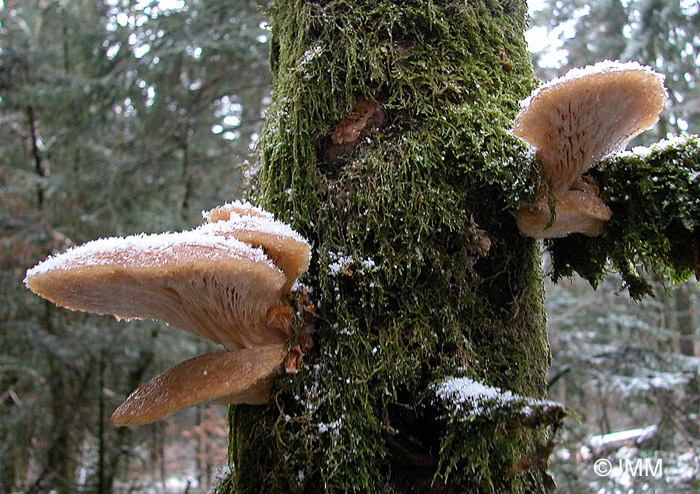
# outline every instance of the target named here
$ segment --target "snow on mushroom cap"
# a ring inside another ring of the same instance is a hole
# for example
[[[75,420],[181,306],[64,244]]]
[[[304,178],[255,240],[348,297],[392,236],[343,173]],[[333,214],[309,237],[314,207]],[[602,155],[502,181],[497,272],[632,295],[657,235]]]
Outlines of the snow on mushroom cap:
[[[118,425],[136,425],[156,420],[175,410],[204,400],[218,399],[233,403],[261,404],[268,401],[275,370],[282,364],[287,354],[286,343],[292,328],[293,308],[285,301],[291,286],[309,265],[310,249],[308,242],[285,224],[274,220],[271,214],[245,203],[235,202],[203,214],[209,222],[192,231],[96,240],[49,258],[28,271],[24,283],[35,293],[59,305],[70,309],[129,318],[159,319],[225,346],[229,351],[203,355],[186,361],[158,376],[136,390],[115,412],[112,420]]]
[[[237,202],[219,207],[203,214],[208,223],[199,228],[205,231],[221,234],[229,232],[233,233],[238,230],[258,231],[273,236],[291,239],[299,243],[308,245],[307,241],[287,224],[274,219],[272,214],[259,208],[237,201]]]
[[[285,334],[269,324],[270,316],[281,303],[285,276],[259,248],[254,248],[233,238],[211,235],[195,230],[189,232],[156,234],[96,240],[49,258],[27,272],[25,283],[30,290],[57,304],[70,309],[112,315],[122,318],[159,319],[230,348],[243,348],[258,344],[285,341]]]
[[[243,215],[256,216],[273,220],[275,215],[259,207],[254,206],[246,201],[237,200],[215,208],[209,211],[202,211],[202,215],[208,223],[213,223],[219,221],[226,221],[230,219],[231,215]]]
[[[608,60],[604,60],[584,67],[576,67],[571,69],[564,75],[553,79],[544,83],[532,92],[530,96],[520,101],[519,106],[524,109],[531,105],[532,100],[538,96],[540,92],[545,91],[553,87],[566,83],[571,80],[608,73],[630,71],[642,71],[658,79],[663,86],[665,76],[654,71],[651,67],[643,65],[635,61],[623,62]]]
[[[537,148],[542,161],[544,174],[550,179],[555,190],[567,190],[587,169],[604,156],[624,145],[632,138],[655,124],[664,106],[667,94],[663,84],[664,77],[651,69],[634,62],[622,63],[607,60],[581,69],[572,69],[564,76],[550,81],[533,92],[531,96],[521,103],[521,110],[515,121],[514,135]]]
[[[208,248],[208,259],[213,260],[229,258],[249,258],[257,262],[263,262],[273,266],[272,262],[265,255],[262,249],[254,249],[250,246],[235,239],[204,235],[196,231],[168,232],[160,234],[141,234],[124,237],[101,238],[70,249],[60,254],[51,256],[26,272],[25,283],[29,287],[28,280],[34,276],[54,270],[66,270],[81,267],[114,264],[117,260],[114,253],[119,252],[121,257],[118,261],[126,264],[147,255],[151,257],[149,263],[154,267],[171,263],[181,256],[190,248]]]
[[[236,201],[202,214],[209,222],[198,229],[209,234],[235,237],[239,240],[263,249],[265,253],[285,275],[287,279],[282,292],[288,292],[298,277],[308,269],[311,249],[308,241],[301,236],[288,225],[275,219],[271,214],[259,208],[254,207],[247,203]]]

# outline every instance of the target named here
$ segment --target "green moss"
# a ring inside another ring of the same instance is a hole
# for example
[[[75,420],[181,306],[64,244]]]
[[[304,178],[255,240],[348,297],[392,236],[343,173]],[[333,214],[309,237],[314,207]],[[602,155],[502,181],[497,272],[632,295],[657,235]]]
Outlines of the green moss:
[[[471,478],[475,473],[494,472],[496,475],[485,475],[489,480],[489,492],[509,492],[515,488],[509,483],[529,464],[546,463],[553,444],[552,439],[567,413],[561,404],[525,397],[493,388],[482,394],[474,394],[472,388],[477,384],[467,379],[449,379],[435,384],[436,398],[444,408],[444,419],[450,432],[442,443],[440,471],[443,478],[457,476],[465,480],[470,489],[474,487]],[[538,468],[516,481],[516,485],[534,481],[533,476],[540,476],[536,481],[542,484],[551,483],[545,470]],[[503,464],[513,465],[512,458],[524,449],[532,452],[522,457],[504,476],[502,469]],[[524,435],[520,432],[525,428],[539,429],[540,435]],[[463,470],[465,464],[469,465],[470,471]],[[464,429],[471,430],[469,434],[464,433]]]
[[[686,281],[699,269],[698,252],[700,245],[700,139],[696,135],[652,146],[648,154],[625,153],[611,157],[590,173],[601,188],[601,197],[612,210],[613,216],[605,225],[600,236],[592,238],[576,235],[547,242],[552,255],[554,280],[577,273],[595,286],[608,269],[619,272],[633,299],[652,293],[646,276],[653,275],[669,284]]]
[[[298,375],[279,378],[273,400],[267,407],[237,407],[232,416],[231,458],[235,463],[232,492],[425,492],[442,482],[477,493],[495,490],[490,476],[499,477],[498,487],[514,493],[542,491],[541,472],[505,477],[515,462],[543,440],[543,428],[525,426],[490,436],[474,424],[448,420],[430,393],[430,384],[443,377],[464,375],[531,397],[543,397],[548,353],[537,243],[520,235],[509,210],[532,196],[538,173],[525,146],[508,133],[521,99],[535,86],[524,39],[525,3],[513,1],[368,2],[346,1],[279,1],[272,7],[274,96],[259,147],[262,165],[255,191],[256,201],[288,222],[314,243],[312,266],[304,281],[317,307],[315,343]],[[364,135],[352,151],[335,160],[323,152],[334,129],[351,111],[358,98],[380,102],[385,117],[383,123]],[[498,418],[486,432],[505,427]]]

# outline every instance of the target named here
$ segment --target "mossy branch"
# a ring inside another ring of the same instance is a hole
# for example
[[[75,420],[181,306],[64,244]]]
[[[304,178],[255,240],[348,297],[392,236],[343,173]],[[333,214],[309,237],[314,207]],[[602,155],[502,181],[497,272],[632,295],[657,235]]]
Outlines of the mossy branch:
[[[651,286],[646,278],[650,275],[660,278],[667,286],[682,282],[700,274],[699,254],[700,244],[700,138],[696,136],[684,136],[668,141],[663,141],[648,148],[636,148],[631,152],[613,155],[604,160],[599,167],[589,172],[600,188],[600,196],[613,212],[612,218],[605,224],[600,235],[594,238],[579,235],[547,240],[546,245],[552,256],[552,276],[555,281],[578,273],[595,287],[602,277],[610,270],[619,273],[632,298],[636,299],[651,293]]]
[[[437,470],[444,479],[452,475],[465,475],[458,468],[465,455],[472,459],[478,458],[481,463],[481,471],[488,471],[509,461],[508,456],[513,454],[513,445],[517,444],[522,430],[529,429],[537,432],[535,445],[529,445],[530,451],[519,459],[504,477],[512,477],[529,470],[538,475],[548,484],[554,484],[546,472],[548,458],[553,448],[552,440],[567,414],[565,407],[558,403],[528,397],[483,384],[466,377],[456,378],[451,377],[439,381],[431,387],[435,402],[443,411],[441,416],[450,432],[443,438],[440,448],[440,462]],[[492,488],[496,492],[503,492],[503,487],[495,476]],[[469,434],[470,430],[480,430],[482,434]],[[465,448],[465,436],[468,442]]]

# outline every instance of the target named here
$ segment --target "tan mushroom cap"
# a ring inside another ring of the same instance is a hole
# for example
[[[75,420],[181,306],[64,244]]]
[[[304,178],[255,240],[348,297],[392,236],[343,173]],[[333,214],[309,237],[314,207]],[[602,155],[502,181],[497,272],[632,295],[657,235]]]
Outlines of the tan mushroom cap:
[[[634,62],[624,63],[606,61],[581,69],[574,69],[561,78],[556,79],[536,90],[525,104],[515,121],[514,135],[537,148],[545,176],[550,180],[555,192],[569,189],[576,180],[596,162],[656,123],[666,101],[666,91],[663,85],[663,76]]]
[[[245,216],[253,216],[263,218],[274,221],[274,215],[271,213],[261,208],[254,206],[248,202],[240,201],[235,201],[215,208],[209,211],[203,211],[202,215],[208,223],[214,223],[220,221],[228,221],[232,215]]]
[[[116,409],[112,416],[113,424],[120,426],[132,426],[144,424],[160,419],[179,409],[208,400],[221,399],[236,403],[260,404],[268,401],[271,383],[270,377],[283,362],[286,354],[284,344],[272,344],[241,350],[205,354],[185,361],[159,375],[137,389]]]
[[[549,225],[551,219],[550,208],[545,198],[532,208],[524,208],[517,211],[516,216],[517,225],[521,232],[531,237],[539,239],[559,237],[574,233],[581,233],[588,236],[597,236],[604,222],[610,219],[612,212],[596,194],[590,191],[582,190],[571,190],[566,193],[556,197],[555,205],[556,221]]]
[[[286,276],[286,281],[282,289],[283,293],[288,293],[298,277],[308,269],[310,258],[310,247],[307,241],[287,225],[274,219],[272,214],[243,202],[235,201],[202,214],[209,223],[201,227],[206,232],[226,236],[232,236],[241,241],[263,249],[265,253]]]
[[[136,318],[159,319],[199,336],[221,344],[230,349],[285,341],[292,312],[283,303],[282,291],[286,278],[261,251],[232,238],[205,235],[196,230],[191,232],[171,233],[96,240],[48,259],[27,272],[25,283],[30,290],[58,305],[74,310],[114,315],[126,319]]]

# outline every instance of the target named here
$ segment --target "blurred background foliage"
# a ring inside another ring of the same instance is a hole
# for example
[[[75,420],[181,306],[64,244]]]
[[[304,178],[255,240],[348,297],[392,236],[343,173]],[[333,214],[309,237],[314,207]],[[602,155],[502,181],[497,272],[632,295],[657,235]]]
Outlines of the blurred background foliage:
[[[241,196],[245,181],[242,168],[255,144],[271,94],[267,54],[270,31],[265,21],[263,0],[0,0],[0,299],[0,493],[39,493],[206,492],[225,461],[226,435],[225,406],[193,408],[159,423],[132,430],[114,427],[108,420],[112,410],[133,388],[164,369],[204,350],[205,343],[158,323],[143,321],[123,322],[58,309],[27,292],[22,283],[25,270],[48,255],[98,237],[190,228],[200,222],[200,211]],[[578,279],[547,286],[553,361],[550,377],[551,398],[568,404],[579,418],[569,420],[551,459],[561,492],[697,492],[700,463],[697,284],[666,291],[659,286],[655,297],[633,304],[612,277],[595,291]],[[640,146],[680,132],[700,133],[700,96],[697,86],[700,39],[700,7],[696,0],[542,0],[532,3],[532,28],[528,33],[539,78],[549,79],[571,68],[606,59],[637,60],[666,75],[670,101],[659,125],[632,144]],[[626,476],[623,470],[598,478],[591,465],[599,458],[664,459],[663,476]]]
[[[552,457],[552,468],[561,493],[692,493],[700,491],[700,347],[697,282],[666,290],[656,282],[654,296],[634,304],[621,289],[621,281],[611,276],[594,291],[580,279],[547,286],[547,301],[553,362],[549,375],[550,398],[567,404],[575,413],[577,420],[568,420]],[[669,98],[658,124],[634,140],[627,148],[643,145],[684,133],[700,134],[700,70],[700,3],[696,0],[532,0],[530,4],[532,18],[528,38],[537,75],[544,81],[564,74],[567,70],[606,59],[640,62],[665,75]],[[595,475],[595,460],[608,459],[613,467],[607,476]],[[653,474],[653,467],[663,466]]]
[[[5,0],[0,5],[0,299],[0,492],[120,492],[164,490],[169,477],[191,475],[189,490],[210,485],[216,468],[222,467],[226,443],[225,407],[191,410],[171,421],[133,430],[115,428],[108,420],[113,409],[137,385],[182,359],[201,353],[204,343],[157,323],[142,321],[128,323],[58,309],[29,293],[22,284],[25,270],[46,256],[97,237],[186,229],[201,222],[201,212],[240,195],[243,164],[256,141],[271,85],[267,59],[269,33],[259,1]]]

